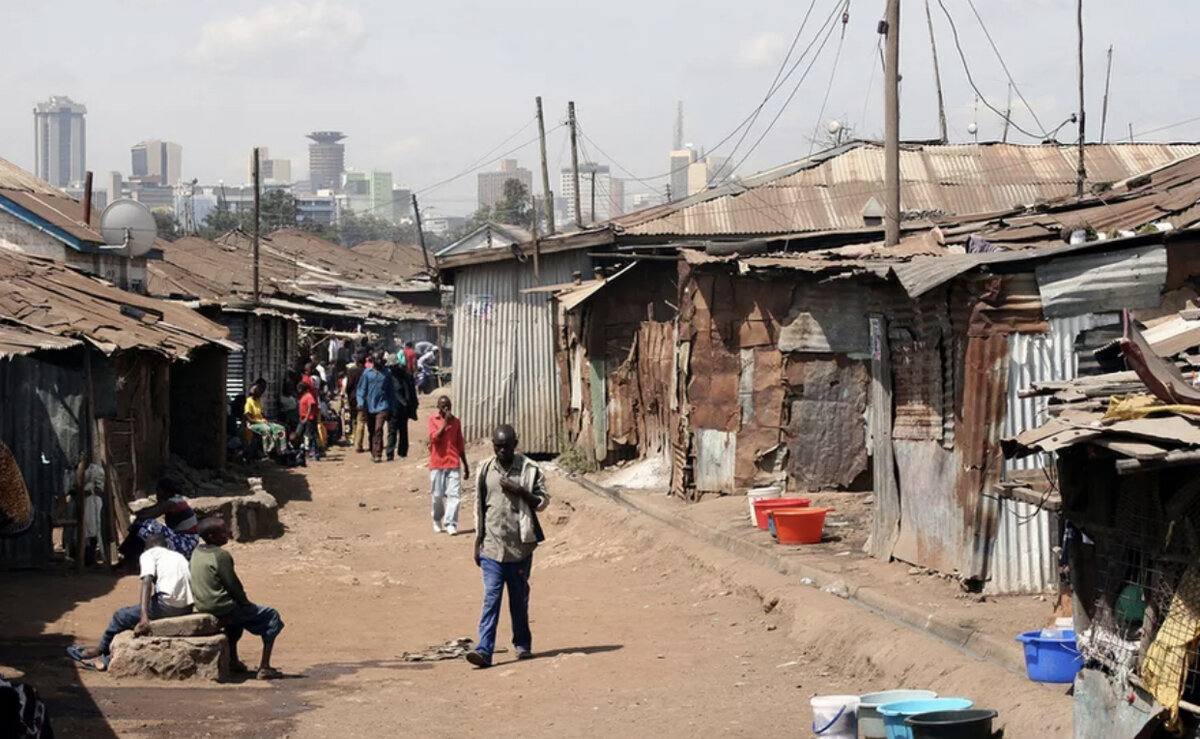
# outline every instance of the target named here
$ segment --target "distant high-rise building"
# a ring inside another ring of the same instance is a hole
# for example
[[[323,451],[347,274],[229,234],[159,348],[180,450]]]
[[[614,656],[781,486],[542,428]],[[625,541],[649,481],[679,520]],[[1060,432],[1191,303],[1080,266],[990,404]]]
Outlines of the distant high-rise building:
[[[685,194],[689,196],[704,191],[711,185],[719,184],[730,176],[731,164],[728,157],[713,156],[709,155],[698,159],[689,165],[687,171],[687,188],[685,193],[681,193],[680,198]]]
[[[477,175],[478,193],[478,208],[490,208],[503,199],[505,183],[510,180],[516,180],[522,183],[528,191],[532,192],[532,173],[528,170],[518,166],[518,161],[514,159],[505,159],[500,161],[500,170],[493,172],[482,172]]]
[[[411,201],[412,193],[411,189],[397,186],[394,186],[392,191],[393,203],[393,217],[396,223],[412,218],[412,205]]]
[[[584,225],[591,223],[599,223],[609,220],[619,212],[614,206],[614,186],[609,167],[591,162],[579,164],[580,206],[583,212],[582,219],[576,219],[574,196],[574,182],[571,168],[564,168],[560,173],[560,191],[567,204],[567,218],[570,223]],[[623,182],[620,186],[621,199],[623,199]]]
[[[52,96],[48,101],[36,104],[33,110],[35,121],[35,173],[41,179],[57,187],[65,187],[82,183],[85,177],[86,165],[86,107],[65,96]]]
[[[339,131],[317,131],[307,135],[314,143],[309,145],[309,164],[311,188],[315,192],[324,189],[338,189],[342,181],[342,176],[345,171],[345,147],[340,141],[347,137]]]
[[[356,214],[362,215],[370,212],[373,205],[371,194],[371,179],[369,173],[354,171],[347,171],[344,175],[340,192],[343,206]]]
[[[610,184],[609,198],[610,204],[610,219],[625,213],[625,181],[618,178],[610,178],[609,182]]]
[[[697,161],[697,152],[689,146],[681,149],[674,150],[670,152],[669,182],[670,194],[669,200],[673,201],[682,199],[688,195],[688,171],[691,165]]]
[[[150,139],[140,142],[131,147],[131,179],[154,184],[173,186],[181,182],[181,162],[182,146],[176,143]]]
[[[374,215],[394,222],[393,178],[391,172],[377,171],[372,171],[370,175],[370,187],[371,201],[370,212]]]
[[[664,199],[661,196],[654,193],[638,193],[633,195],[631,202],[632,211],[637,211],[646,208],[662,204]]]
[[[260,165],[260,176],[263,182],[280,183],[292,183],[291,160],[287,159],[270,159],[268,147],[257,147],[259,151]],[[252,149],[248,157],[247,183],[253,182],[254,149]]]
[[[106,183],[110,201],[114,201],[124,197],[124,187],[122,173],[115,171],[108,172]]]

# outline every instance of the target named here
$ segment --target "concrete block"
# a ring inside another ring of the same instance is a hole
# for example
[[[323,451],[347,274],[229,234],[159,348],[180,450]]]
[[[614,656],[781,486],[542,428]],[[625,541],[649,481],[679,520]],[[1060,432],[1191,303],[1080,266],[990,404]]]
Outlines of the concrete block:
[[[112,646],[112,659],[108,668],[109,674],[116,678],[136,677],[169,680],[204,680],[220,682],[229,678],[230,663],[228,640],[224,635],[192,637],[164,637],[154,636],[134,637],[132,632],[123,632],[114,639]]]

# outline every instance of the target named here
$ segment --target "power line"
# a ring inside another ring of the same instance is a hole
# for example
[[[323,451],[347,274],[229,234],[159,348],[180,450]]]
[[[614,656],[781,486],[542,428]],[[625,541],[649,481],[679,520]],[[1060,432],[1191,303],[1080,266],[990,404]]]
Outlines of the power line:
[[[486,153],[477,159],[460,173],[429,186],[413,191],[418,194],[426,193],[474,172],[481,167],[501,159],[531,143],[527,142],[491,159],[487,159],[496,151],[513,140],[536,122],[536,116],[529,119],[524,125]],[[531,141],[538,141],[537,136]]]
[[[1200,116],[1192,118],[1146,130],[1135,133],[1134,136],[1139,137],[1167,130],[1200,121]]]
[[[959,38],[958,30],[953,18],[943,0],[937,0],[950,25],[955,47],[968,81],[977,96],[984,104],[988,108],[1002,118],[1008,121],[1012,127],[1029,137],[1040,140],[1047,138],[1047,134],[1044,130],[1041,134],[1031,132],[1014,122],[1010,116],[1002,112],[988,101],[974,81]]]
[[[859,124],[861,126],[865,126],[867,111],[875,76],[876,69],[872,60],[870,76],[864,97],[864,102]],[[881,60],[882,67],[882,36],[877,36],[876,51]]]
[[[744,156],[734,166],[730,168],[722,179],[722,183],[730,178],[731,174],[742,166],[762,142],[772,129],[795,96],[811,71],[833,32],[834,26],[829,24],[834,16],[832,15],[826,23],[829,27],[820,45],[816,50],[810,62],[773,118]],[[814,36],[813,44],[817,40]],[[809,50],[813,46],[810,42]]]
[[[810,143],[809,156],[813,152],[825,112],[836,74],[844,41],[849,18],[849,11],[850,1],[846,0],[842,20],[842,27],[828,83],[814,129],[814,134]]]
[[[974,4],[973,0],[967,0],[968,4],[972,11],[997,58],[1009,82],[1031,115],[1038,127],[1045,131],[1046,129],[1020,90],[1012,76],[1003,58],[986,25]]]

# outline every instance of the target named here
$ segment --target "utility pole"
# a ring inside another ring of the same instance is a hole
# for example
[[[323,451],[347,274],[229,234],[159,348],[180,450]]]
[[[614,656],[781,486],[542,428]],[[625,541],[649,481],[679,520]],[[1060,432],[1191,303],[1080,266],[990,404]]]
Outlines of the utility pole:
[[[1113,52],[1113,47],[1110,43],[1107,53],[1107,65],[1105,86],[1102,107],[1102,117],[1099,143],[1103,144],[1105,140],[1106,125],[1108,108],[1109,90],[1111,75]]]
[[[544,123],[542,100],[541,96],[536,96],[536,103],[538,130],[540,142],[541,170],[546,221],[546,233],[552,236],[555,232],[554,213],[549,180],[546,147],[546,139]],[[532,216],[535,221],[537,217],[536,211]]]
[[[1085,151],[1085,130],[1084,71],[1083,11],[1083,0],[1077,0],[1078,57],[1079,119],[1077,182],[1076,195],[1081,198],[1084,193],[1084,186],[1086,178]]]
[[[899,0],[888,0],[884,28],[886,35],[885,80],[885,245],[894,246],[899,243],[901,210],[899,158],[899,23],[900,19]]]
[[[426,271],[437,285],[438,280],[437,276],[432,268],[425,242],[417,197],[415,192],[411,196],[414,221]]]
[[[91,215],[93,191],[93,171],[86,171],[85,176],[83,207],[83,220],[85,224],[90,226],[91,222]]]
[[[1002,143],[1006,143],[1010,125],[1012,101],[1012,85],[1010,81],[1008,88],[1008,94],[1005,112],[1002,139]]]
[[[572,174],[574,195],[575,219],[577,229],[582,224],[581,201],[577,140],[577,131],[574,101],[569,101],[568,106],[568,120],[570,128],[570,140],[572,164]]]
[[[942,87],[940,79],[940,72],[933,23],[928,0],[924,3],[930,39],[937,97],[939,124],[940,142],[944,144],[948,143],[947,125]]]
[[[531,201],[530,222],[533,251],[533,263],[535,286],[541,286],[540,271],[540,248],[537,219],[538,220],[536,197],[530,192]],[[540,99],[539,97],[539,122],[540,120]]]
[[[253,150],[254,220],[253,237],[253,294],[255,306],[260,303],[260,197],[261,192],[260,163],[260,148],[256,146]]]

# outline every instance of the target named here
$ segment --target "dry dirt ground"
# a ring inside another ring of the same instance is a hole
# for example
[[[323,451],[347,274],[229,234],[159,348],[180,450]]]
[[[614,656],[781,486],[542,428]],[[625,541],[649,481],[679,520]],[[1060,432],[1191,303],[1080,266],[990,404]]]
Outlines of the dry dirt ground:
[[[98,639],[113,609],[136,601],[137,581],[104,575],[7,575],[0,579],[0,674],[24,677],[44,693],[60,736],[111,737],[601,736],[803,736],[809,733],[811,695],[924,686],[998,709],[1010,737],[1069,737],[1072,706],[1063,689],[1036,685],[840,599],[707,546],[552,475],[553,504],[545,516],[548,540],[537,552],[531,585],[535,660],[518,663],[505,651],[492,669],[479,671],[460,661],[405,663],[402,654],[475,633],[482,584],[470,556],[470,500],[463,509],[463,534],[454,538],[431,531],[423,453],[418,443],[411,459],[380,464],[342,449],[302,473],[264,466],[267,488],[280,496],[286,532],[280,539],[229,545],[251,598],[278,608],[287,625],[276,646],[275,662],[289,677],[283,681],[218,685],[114,680],[103,674],[79,672],[62,654],[65,644]],[[248,634],[242,648],[247,663],[258,657],[258,642]],[[506,646],[511,634],[505,612],[497,643]]]

